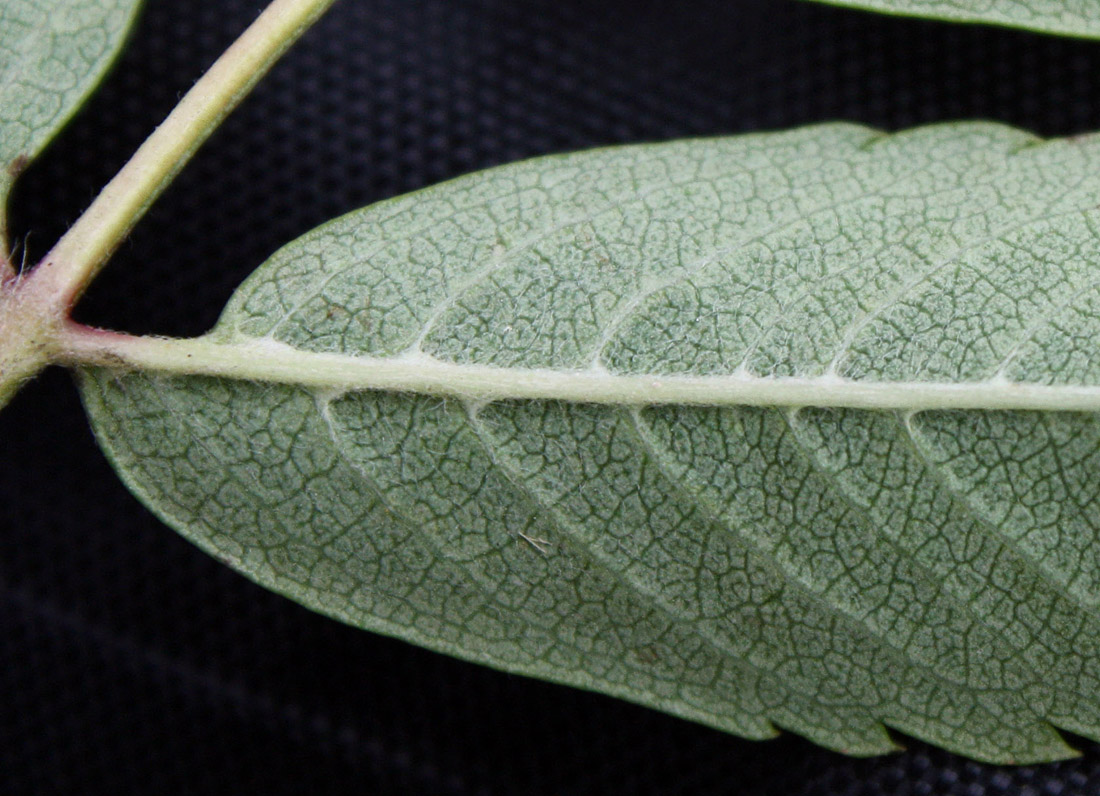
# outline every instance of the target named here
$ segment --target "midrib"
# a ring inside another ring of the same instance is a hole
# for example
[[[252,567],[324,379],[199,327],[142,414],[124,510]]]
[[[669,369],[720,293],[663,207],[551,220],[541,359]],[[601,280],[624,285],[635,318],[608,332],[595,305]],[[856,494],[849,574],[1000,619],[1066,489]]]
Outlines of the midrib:
[[[287,384],[336,394],[365,390],[384,390],[457,397],[475,401],[512,400],[548,400],[628,406],[669,405],[828,407],[909,411],[959,409],[1070,411],[1100,411],[1100,386],[1022,384],[1001,378],[975,382],[889,382],[846,379],[834,376],[796,377],[764,377],[742,372],[725,375],[622,375],[599,369],[569,370],[515,368],[446,362],[421,354],[384,358],[304,351],[269,339],[221,343],[209,338],[170,339],[121,335],[72,326],[63,339],[68,364]]]

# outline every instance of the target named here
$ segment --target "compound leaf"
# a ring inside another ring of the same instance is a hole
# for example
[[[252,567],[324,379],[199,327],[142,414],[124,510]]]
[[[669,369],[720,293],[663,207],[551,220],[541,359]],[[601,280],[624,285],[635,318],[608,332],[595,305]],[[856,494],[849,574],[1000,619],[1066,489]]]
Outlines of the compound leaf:
[[[473,661],[618,696],[755,739],[789,728],[833,749],[866,756],[895,748],[888,727],[990,762],[1053,760],[1072,754],[1056,727],[1100,739],[1100,250],[1100,138],[1047,141],[995,124],[962,124],[887,135],[852,125],[826,125],[785,133],[616,148],[535,160],[479,173],[350,214],[312,232],[278,252],[239,289],[213,333],[195,343],[178,368],[136,370],[123,361],[82,372],[82,393],[99,440],[130,488],[168,524],[256,581],[332,617]]]
[[[1041,32],[1088,38],[1100,38],[1100,5],[1092,0],[816,0],[832,5],[864,9],[890,14],[921,17],[950,21],[1001,25]]]
[[[4,217],[10,190],[16,176],[37,155],[68,120],[103,76],[119,49],[140,5],[139,0],[3,0],[0,4],[0,250],[6,242]]]

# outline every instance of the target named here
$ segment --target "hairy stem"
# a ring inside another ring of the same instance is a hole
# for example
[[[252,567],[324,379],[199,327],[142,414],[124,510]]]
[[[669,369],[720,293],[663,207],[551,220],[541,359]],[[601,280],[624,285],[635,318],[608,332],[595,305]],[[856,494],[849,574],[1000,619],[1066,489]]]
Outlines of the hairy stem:
[[[50,308],[39,296],[18,290],[18,280],[13,279],[0,279],[0,409],[4,406],[25,382],[32,378],[49,363],[52,354],[55,350],[55,325]]]
[[[4,252],[0,252],[0,407],[4,406],[20,386],[47,365],[62,358],[61,330],[72,306],[122,240],[200,146],[286,49],[332,4],[335,0],[275,0],[194,86],[27,278],[16,278]]]
[[[50,251],[31,279],[41,283],[40,289],[54,297],[67,311],[135,224],[205,140],[295,40],[335,1],[331,0],[274,0],[240,38],[218,59],[103,190],[88,209]]]
[[[961,409],[1067,411],[1100,411],[1100,386],[1026,384],[997,379],[975,382],[881,382],[844,379],[836,376],[766,377],[745,373],[696,376],[617,374],[598,369],[568,370],[510,368],[445,362],[420,353],[386,358],[303,351],[269,339],[220,341],[216,338],[174,339],[131,336],[68,324],[62,335],[68,364],[157,372],[174,375],[198,375],[289,384],[336,394],[359,390],[386,390],[456,397],[476,401],[526,399],[636,406],[667,404],[731,406],[814,406],[906,411]]]

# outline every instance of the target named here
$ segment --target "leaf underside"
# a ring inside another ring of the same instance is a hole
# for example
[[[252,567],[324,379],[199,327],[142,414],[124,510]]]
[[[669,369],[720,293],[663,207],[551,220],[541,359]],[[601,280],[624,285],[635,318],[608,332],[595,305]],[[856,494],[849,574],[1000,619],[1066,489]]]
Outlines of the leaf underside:
[[[38,155],[76,110],[99,81],[118,52],[140,4],[139,0],[0,0],[0,249],[6,240],[4,214],[12,184],[20,171]]]
[[[1033,31],[1089,38],[1100,38],[1100,5],[1094,0],[815,0],[826,4],[863,9],[890,14],[921,17],[958,22],[985,23],[1027,29]]]
[[[1072,755],[1056,727],[1100,740],[1100,423],[1093,413],[1022,411],[904,411],[835,408],[647,405],[461,398],[91,368],[81,375],[84,398],[98,438],[131,489],[168,524],[253,579],[329,616],[470,660],[614,695],[756,739],[786,727],[830,748],[864,756],[896,749],[886,726],[989,762],[1040,761]],[[228,344],[265,338],[308,352],[379,357],[430,355],[438,360],[557,372],[768,377],[833,375],[861,382],[1100,385],[1099,139],[1043,141],[1007,127],[968,123],[886,135],[857,126],[827,125],[786,133],[626,147],[535,160],[470,176],[338,218],[279,251],[238,290],[210,339]]]

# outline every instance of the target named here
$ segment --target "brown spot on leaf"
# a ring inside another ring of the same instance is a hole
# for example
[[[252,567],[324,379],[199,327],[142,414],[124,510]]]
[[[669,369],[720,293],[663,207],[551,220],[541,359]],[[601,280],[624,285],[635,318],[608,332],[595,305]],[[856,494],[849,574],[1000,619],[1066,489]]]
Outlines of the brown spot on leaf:
[[[9,177],[14,180],[26,169],[30,162],[29,156],[25,154],[20,154],[9,163],[7,170]]]
[[[651,665],[657,663],[660,658],[658,651],[654,645],[647,645],[633,650],[636,660],[640,663],[646,665]]]

